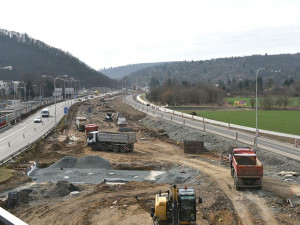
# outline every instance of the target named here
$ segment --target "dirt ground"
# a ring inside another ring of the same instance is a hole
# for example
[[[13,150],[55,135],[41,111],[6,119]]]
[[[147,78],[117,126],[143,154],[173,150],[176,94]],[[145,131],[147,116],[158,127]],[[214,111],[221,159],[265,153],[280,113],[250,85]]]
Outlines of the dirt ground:
[[[162,170],[166,171],[176,165],[183,168],[190,167],[200,171],[200,175],[195,178],[196,182],[192,184],[176,184],[180,186],[188,185],[194,188],[198,196],[203,198],[203,203],[197,206],[197,224],[300,224],[300,207],[291,207],[287,202],[287,198],[296,198],[300,193],[300,186],[294,183],[289,183],[269,177],[264,177],[262,190],[247,189],[239,191],[235,190],[228,165],[219,161],[219,157],[213,152],[207,151],[200,154],[185,154],[181,145],[159,135],[155,135],[158,131],[146,129],[140,121],[147,115],[132,108],[124,103],[121,96],[109,98],[109,107],[104,106],[98,99],[92,99],[78,104],[70,110],[67,131],[63,126],[59,130],[59,140],[56,145],[51,136],[42,142],[33,146],[30,150],[23,154],[18,163],[23,164],[38,159],[42,168],[46,167],[65,156],[73,156],[80,157],[90,155],[98,155],[110,161],[114,169]],[[7,210],[29,224],[137,224],[153,224],[149,209],[154,205],[154,196],[161,190],[166,192],[169,188],[170,184],[159,184],[147,182],[129,182],[124,185],[109,186],[103,183],[96,185],[75,185],[80,192],[80,196],[69,196],[71,184],[65,183],[56,184],[50,183],[38,184],[26,177],[22,171],[17,171],[11,179],[4,183],[0,184],[1,193],[15,187],[29,188],[33,191],[14,208]],[[74,116],[86,116],[90,123],[98,124],[100,130],[109,131],[117,131],[116,118],[109,122],[103,120],[107,112],[120,112],[127,120],[129,125],[137,129],[137,140],[134,151],[126,154],[110,152],[94,152],[87,146],[85,134],[76,130]],[[88,112],[89,107],[93,112]],[[12,168],[17,165],[12,164]]]

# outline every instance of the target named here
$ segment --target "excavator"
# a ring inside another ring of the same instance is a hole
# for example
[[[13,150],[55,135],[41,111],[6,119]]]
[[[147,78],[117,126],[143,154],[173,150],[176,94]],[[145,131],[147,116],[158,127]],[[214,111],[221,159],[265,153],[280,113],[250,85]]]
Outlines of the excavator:
[[[196,196],[195,192],[193,188],[189,187],[178,188],[176,185],[172,185],[169,190],[165,193],[156,194],[155,199],[155,206],[151,208],[151,216],[153,220],[154,225],[168,225],[173,224],[171,225],[195,224],[196,220]],[[199,198],[199,204],[203,203],[202,202],[202,198]]]

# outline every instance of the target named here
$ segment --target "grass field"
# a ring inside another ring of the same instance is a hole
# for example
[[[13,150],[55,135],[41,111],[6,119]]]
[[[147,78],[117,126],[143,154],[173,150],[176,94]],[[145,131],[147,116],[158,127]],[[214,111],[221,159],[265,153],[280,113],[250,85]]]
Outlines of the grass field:
[[[273,131],[291,134],[300,135],[300,111],[264,111],[258,110],[258,128],[260,129]],[[255,110],[251,111],[205,111],[196,111],[197,115],[207,118],[219,121],[255,128]],[[192,112],[189,110],[180,110],[183,112],[188,113]]]

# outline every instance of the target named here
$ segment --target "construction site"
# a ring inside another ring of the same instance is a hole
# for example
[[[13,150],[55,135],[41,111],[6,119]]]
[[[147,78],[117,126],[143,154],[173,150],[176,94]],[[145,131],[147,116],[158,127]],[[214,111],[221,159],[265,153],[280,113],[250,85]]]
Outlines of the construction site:
[[[137,110],[125,103],[122,95],[104,99],[94,98],[79,102],[72,106],[68,114],[67,127],[63,122],[58,128],[58,142],[54,141],[54,132],[9,163],[9,167],[16,170],[10,179],[0,184],[1,206],[27,224],[101,224],[105,225],[120,224],[137,225],[166,224],[159,221],[157,201],[162,201],[161,197],[172,198],[179,202],[183,201],[184,190],[193,190],[194,212],[188,224],[230,224],[235,225],[246,224],[300,224],[300,163],[291,159],[251,146],[203,131],[197,130],[167,121],[162,118],[153,117]],[[237,190],[232,176],[229,155],[233,147],[252,147],[263,165],[262,185],[257,188],[244,188]],[[121,133],[125,135],[134,134],[134,143],[116,148],[102,143],[95,147],[87,141],[96,139],[97,131],[105,132]],[[87,134],[75,120],[84,117],[85,124],[96,124],[96,130]],[[34,161],[39,167],[27,176],[26,169],[17,169]],[[19,192],[18,201],[11,203],[6,198],[10,192]],[[193,148],[193,140],[198,142],[197,149]],[[173,222],[179,219],[173,218],[171,224],[180,224]]]

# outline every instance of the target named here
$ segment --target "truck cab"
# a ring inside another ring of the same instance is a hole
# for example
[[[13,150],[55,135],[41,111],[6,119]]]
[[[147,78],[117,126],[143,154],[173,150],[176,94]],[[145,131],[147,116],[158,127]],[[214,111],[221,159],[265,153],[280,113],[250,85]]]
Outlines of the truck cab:
[[[88,146],[95,144],[97,141],[97,134],[100,132],[98,131],[92,131],[88,133],[88,137],[87,140]]]
[[[49,109],[48,108],[44,108],[43,110],[42,108],[41,116],[44,117],[49,117],[50,115]]]

